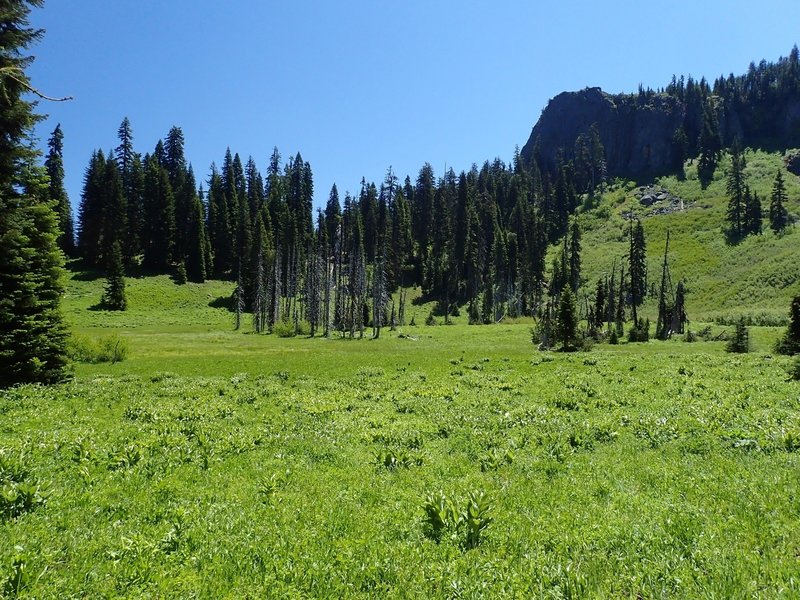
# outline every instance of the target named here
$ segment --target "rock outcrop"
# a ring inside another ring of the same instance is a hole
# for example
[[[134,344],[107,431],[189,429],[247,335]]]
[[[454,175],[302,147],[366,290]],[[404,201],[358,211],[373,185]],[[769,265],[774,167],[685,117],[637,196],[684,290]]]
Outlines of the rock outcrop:
[[[588,133],[592,125],[596,124],[605,150],[607,174],[611,177],[619,176],[638,179],[669,172],[675,163],[673,151],[673,136],[684,120],[684,108],[678,100],[665,94],[655,95],[646,105],[638,103],[635,96],[607,94],[599,88],[588,88],[578,92],[565,92],[552,99],[544,110],[521,154],[528,161],[534,154],[536,145],[542,166],[548,169],[554,169],[558,151],[563,151],[565,159],[569,160],[574,153],[575,142],[579,135]]]
[[[574,159],[576,138],[581,134],[588,135],[592,125],[596,123],[605,151],[607,176],[622,177],[641,181],[657,176],[674,173],[680,164],[681,155],[674,141],[677,131],[682,128],[685,134],[695,139],[702,126],[702,109],[690,109],[675,95],[653,92],[611,95],[596,87],[574,92],[564,92],[552,99],[542,113],[521,153],[522,159],[529,163],[535,156],[543,169],[554,172],[559,154],[566,160]],[[736,137],[746,146],[756,146],[774,149],[800,147],[800,97],[791,95],[766,106],[750,107],[718,98],[712,100],[723,146],[729,146]]]

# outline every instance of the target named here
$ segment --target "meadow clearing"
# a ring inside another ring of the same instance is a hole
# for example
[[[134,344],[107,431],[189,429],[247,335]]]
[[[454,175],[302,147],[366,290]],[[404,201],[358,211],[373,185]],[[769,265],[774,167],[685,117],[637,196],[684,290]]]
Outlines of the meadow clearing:
[[[173,285],[166,276],[129,279],[129,312],[93,311],[103,280],[73,271],[64,310],[76,333],[89,338],[116,336],[129,351],[121,363],[77,364],[74,381],[51,387],[25,386],[0,392],[0,481],[4,485],[0,529],[0,577],[5,595],[25,597],[535,597],[558,598],[595,597],[790,597],[800,595],[800,385],[788,376],[792,360],[770,353],[780,328],[751,328],[754,353],[726,355],[723,341],[598,345],[590,352],[566,354],[537,351],[530,340],[530,325],[407,327],[374,340],[284,338],[232,331],[231,314],[216,301],[230,293],[230,283]]]

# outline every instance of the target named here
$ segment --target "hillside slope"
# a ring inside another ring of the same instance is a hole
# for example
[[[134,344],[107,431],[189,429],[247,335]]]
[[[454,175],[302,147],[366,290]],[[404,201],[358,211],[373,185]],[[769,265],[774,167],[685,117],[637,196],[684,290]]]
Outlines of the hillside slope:
[[[687,306],[691,320],[717,320],[726,322],[740,315],[750,315],[763,324],[785,322],[791,297],[800,293],[800,231],[792,226],[778,237],[770,230],[767,218],[771,189],[777,169],[783,169],[789,198],[788,211],[796,217],[800,212],[800,178],[785,171],[782,154],[748,150],[746,154],[747,166],[745,172],[749,186],[761,197],[765,217],[762,235],[750,236],[737,245],[728,244],[724,233],[726,208],[728,201],[725,191],[725,170],[730,160],[724,156],[711,184],[703,191],[697,178],[696,164],[686,164],[686,179],[682,181],[673,176],[657,179],[655,185],[684,200],[684,209],[663,215],[663,202],[645,207],[637,197],[637,186],[632,183],[618,183],[580,217],[585,232],[583,242],[584,285],[581,294],[593,294],[597,279],[610,272],[612,262],[628,252],[628,221],[624,216],[631,210],[642,219],[646,231],[649,284],[659,284],[667,230],[671,236],[669,259],[673,285],[683,278],[688,288]],[[650,298],[645,306],[646,312],[654,316],[656,312],[655,298]]]

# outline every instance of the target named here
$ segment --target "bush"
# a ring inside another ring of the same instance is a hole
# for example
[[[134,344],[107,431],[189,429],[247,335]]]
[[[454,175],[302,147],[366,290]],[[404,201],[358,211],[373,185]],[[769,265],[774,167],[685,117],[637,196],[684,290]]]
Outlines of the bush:
[[[693,343],[697,341],[698,339],[698,335],[694,332],[690,330],[687,330],[683,338],[683,341],[689,343]]]
[[[616,329],[612,329],[611,333],[607,342],[611,345],[618,345],[619,343],[619,338]]]
[[[649,319],[640,318],[638,322],[631,327],[628,333],[628,342],[649,342],[649,328],[650,326]]]
[[[304,320],[297,323],[297,326],[293,321],[283,320],[273,325],[273,331],[278,337],[285,338],[294,337],[298,335],[310,335],[310,323]]]
[[[425,324],[428,326],[433,326],[437,325],[437,322],[434,316],[433,311],[431,311],[426,319]]]
[[[75,362],[94,364],[107,362],[114,363],[121,362],[127,357],[128,351],[127,343],[117,335],[95,338],[74,334],[68,339],[67,354],[70,359]]]

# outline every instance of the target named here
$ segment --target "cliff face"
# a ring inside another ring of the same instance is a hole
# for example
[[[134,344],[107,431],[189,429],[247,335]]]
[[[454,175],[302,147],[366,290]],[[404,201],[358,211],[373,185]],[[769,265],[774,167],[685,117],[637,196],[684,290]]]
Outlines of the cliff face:
[[[565,92],[552,99],[542,113],[520,155],[528,162],[537,154],[540,166],[552,172],[555,168],[558,154],[562,151],[565,161],[574,158],[576,140],[580,134],[587,135],[592,125],[596,123],[605,151],[608,177],[622,177],[639,180],[675,172],[676,154],[673,141],[676,131],[682,127],[692,146],[702,126],[702,108],[690,108],[674,95],[651,93],[643,95],[610,95],[597,88],[588,88],[578,92]],[[726,98],[713,98],[712,103],[723,147],[730,146],[737,137],[744,146],[763,147],[773,150],[800,147],[800,89],[780,98],[764,103],[756,107],[741,104]]]
[[[656,95],[645,104],[637,102],[636,96],[620,95],[612,96],[597,88],[588,88],[578,92],[565,92],[552,99],[544,110],[521,154],[526,161],[532,159],[536,145],[541,165],[550,170],[554,169],[559,150],[563,151],[565,160],[574,156],[575,142],[579,135],[588,133],[593,124],[597,125],[605,151],[608,175],[638,179],[670,172],[673,164],[673,136],[684,120],[684,107],[677,99],[666,95]]]

